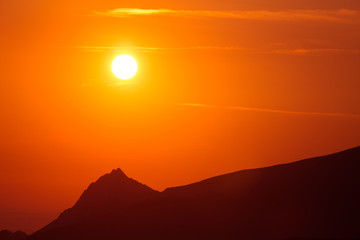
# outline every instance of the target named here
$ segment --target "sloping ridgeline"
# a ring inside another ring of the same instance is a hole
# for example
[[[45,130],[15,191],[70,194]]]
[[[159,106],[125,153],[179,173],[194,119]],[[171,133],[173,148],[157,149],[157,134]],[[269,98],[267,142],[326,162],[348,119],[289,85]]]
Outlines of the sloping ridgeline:
[[[137,239],[244,239],[349,239],[360,238],[360,147],[334,154],[265,168],[245,170],[215,177],[189,185],[171,188],[158,192],[128,177],[119,169],[103,176],[96,182],[91,184],[74,206],[63,213],[54,221],[26,239],[28,240],[88,240]]]

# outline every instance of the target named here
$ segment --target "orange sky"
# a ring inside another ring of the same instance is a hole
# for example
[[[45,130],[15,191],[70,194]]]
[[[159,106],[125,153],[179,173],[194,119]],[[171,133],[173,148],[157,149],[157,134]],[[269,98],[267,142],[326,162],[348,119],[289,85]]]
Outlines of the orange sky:
[[[185,184],[205,178],[242,169],[265,166],[333,152],[360,145],[360,4],[358,0],[297,1],[263,0],[135,1],[70,1],[20,0],[0,2],[1,93],[0,186],[0,229],[23,230],[30,232],[44,225],[74,203],[89,183],[112,169],[120,167],[130,176],[158,190],[171,186]],[[131,54],[137,59],[139,66],[138,74],[124,85],[111,74],[111,60],[121,53]]]

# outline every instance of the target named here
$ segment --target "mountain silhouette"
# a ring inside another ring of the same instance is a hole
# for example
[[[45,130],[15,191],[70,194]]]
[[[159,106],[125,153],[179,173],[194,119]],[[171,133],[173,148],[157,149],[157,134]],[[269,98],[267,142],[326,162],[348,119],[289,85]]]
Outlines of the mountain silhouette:
[[[103,176],[96,182],[91,184],[74,206],[63,213],[56,220],[27,238],[27,240],[75,240],[82,239],[87,240],[100,239],[104,240],[119,239],[260,239],[360,239],[360,147],[334,154],[270,167],[240,171],[211,178],[185,186],[169,188],[162,192],[158,192],[128,177],[119,169]]]
[[[147,186],[127,177],[125,173],[120,169],[117,169],[99,178],[95,183],[91,183],[89,187],[85,190],[79,199],[73,207],[63,212],[60,217],[45,228],[46,229],[51,229],[69,225],[71,223],[77,223],[83,220],[86,220],[94,218],[101,218],[101,217],[111,213],[114,209],[125,208],[133,204],[154,198],[159,192],[156,191]]]
[[[4,230],[0,231],[0,240],[19,240],[23,239],[27,237],[27,234],[23,232],[19,231],[13,232],[11,232],[7,230]]]

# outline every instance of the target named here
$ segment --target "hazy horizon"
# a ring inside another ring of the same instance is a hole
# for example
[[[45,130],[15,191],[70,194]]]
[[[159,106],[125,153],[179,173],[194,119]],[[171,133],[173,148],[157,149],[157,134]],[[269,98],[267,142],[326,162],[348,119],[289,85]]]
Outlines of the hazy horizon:
[[[21,0],[0,2],[1,52],[1,73],[0,103],[2,115],[0,122],[0,229],[21,230],[31,232],[46,224],[65,209],[72,206],[87,186],[105,173],[117,168],[123,169],[127,175],[157,190],[187,184],[211,177],[244,169],[264,167],[333,153],[360,145],[360,2],[356,0],[283,1],[279,0],[226,0],[222,1],[158,0],[123,1],[107,0],[100,1],[88,0],[70,1]],[[115,57],[124,54],[131,55],[137,62],[137,72],[130,80],[120,80],[113,73],[112,64]]]

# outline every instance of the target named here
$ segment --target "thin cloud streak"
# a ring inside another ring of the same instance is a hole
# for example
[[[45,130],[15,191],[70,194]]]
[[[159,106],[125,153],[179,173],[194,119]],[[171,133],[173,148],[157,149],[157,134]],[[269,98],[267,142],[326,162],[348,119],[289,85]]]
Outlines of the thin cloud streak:
[[[182,106],[195,107],[203,108],[220,109],[238,110],[243,111],[263,112],[272,113],[284,114],[297,115],[319,116],[328,117],[340,117],[355,118],[359,118],[360,120],[360,114],[337,113],[312,112],[287,111],[285,110],[268,109],[260,108],[245,107],[239,106],[225,106],[209,105],[205,104],[187,103],[180,103],[176,105]]]
[[[328,10],[299,10],[277,11],[268,11],[264,10],[260,11],[220,11],[198,10],[183,10],[161,9],[150,9],[128,8],[120,8],[116,9],[103,11],[93,11],[92,14],[96,16],[117,17],[122,18],[138,16],[159,16],[195,18],[220,18],[233,19],[256,20],[316,20],[342,22],[349,22],[350,18],[358,15],[358,11],[348,9]]]
[[[303,48],[301,49],[283,49],[273,50],[272,53],[277,54],[296,55],[318,54],[326,54],[324,53],[332,54],[343,53],[354,54],[358,54],[360,53],[360,49],[339,49],[333,48],[325,49],[309,49]]]
[[[230,47],[222,46],[204,46],[182,47],[172,47],[168,48],[154,47],[119,47],[99,46],[75,46],[75,48],[82,49],[86,51],[93,52],[102,52],[110,50],[120,51],[124,51],[145,52],[177,52],[181,51],[198,50],[222,50],[226,51],[227,50],[248,51],[254,51],[254,49],[237,47],[235,46],[228,46]]]
[[[297,48],[291,49],[287,48],[268,50],[263,50],[251,48],[247,48],[234,46],[205,46],[183,47],[164,48],[156,47],[118,47],[96,46],[76,46],[75,48],[90,52],[103,52],[112,50],[113,51],[126,51],[147,53],[148,52],[174,52],[174,53],[182,51],[201,50],[226,51],[236,51],[245,53],[262,54],[274,54],[297,55],[320,54],[339,54],[343,53],[348,54],[360,54],[360,49],[338,49],[334,48],[330,49],[326,48],[326,49],[303,48],[299,49]]]

